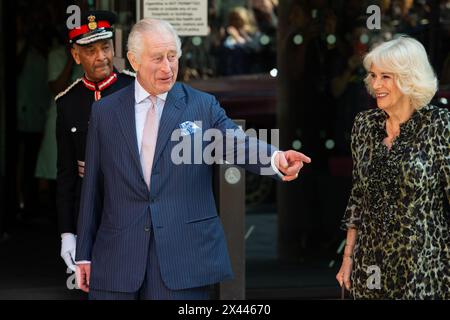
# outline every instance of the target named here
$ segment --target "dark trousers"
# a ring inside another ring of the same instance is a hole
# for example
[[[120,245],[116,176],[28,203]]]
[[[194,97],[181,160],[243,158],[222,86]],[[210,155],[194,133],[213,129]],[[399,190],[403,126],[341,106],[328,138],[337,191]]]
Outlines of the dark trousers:
[[[172,290],[166,287],[162,279],[157,256],[153,230],[151,233],[148,259],[146,273],[143,284],[137,292],[126,293],[122,292],[113,292],[90,289],[89,296],[89,300],[209,300],[210,286],[180,290]]]

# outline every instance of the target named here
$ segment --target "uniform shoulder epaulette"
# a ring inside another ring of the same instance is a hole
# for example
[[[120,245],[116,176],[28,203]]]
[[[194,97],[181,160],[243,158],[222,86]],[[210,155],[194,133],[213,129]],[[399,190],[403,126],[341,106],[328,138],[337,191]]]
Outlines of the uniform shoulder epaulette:
[[[82,80],[82,78],[80,78],[75,81],[63,91],[58,94],[55,98],[55,102],[56,101],[61,97],[63,96],[73,88],[76,84]]]
[[[128,70],[127,69],[123,69],[121,72],[121,73],[134,77],[136,77],[136,73]]]

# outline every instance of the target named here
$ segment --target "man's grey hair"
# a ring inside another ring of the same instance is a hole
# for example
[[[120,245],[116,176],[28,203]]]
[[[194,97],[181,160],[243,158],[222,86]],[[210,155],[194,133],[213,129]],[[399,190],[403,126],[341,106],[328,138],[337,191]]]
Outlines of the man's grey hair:
[[[139,63],[143,49],[143,37],[145,33],[154,34],[159,34],[168,32],[173,35],[176,44],[177,52],[177,58],[181,57],[182,52],[181,47],[181,41],[177,33],[173,27],[169,22],[162,20],[150,18],[145,18],[136,23],[133,27],[129,35],[127,45],[128,51],[134,54]]]

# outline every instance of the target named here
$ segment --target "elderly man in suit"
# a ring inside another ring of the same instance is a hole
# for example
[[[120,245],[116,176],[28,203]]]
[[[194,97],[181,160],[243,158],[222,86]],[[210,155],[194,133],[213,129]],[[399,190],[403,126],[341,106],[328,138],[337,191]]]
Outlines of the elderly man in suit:
[[[170,23],[161,20],[143,19],[134,26],[128,40],[128,59],[137,73],[135,83],[93,104],[88,136],[85,173],[78,224],[78,233],[76,258],[78,283],[81,289],[89,293],[89,299],[208,299],[209,287],[232,276],[224,232],[216,211],[212,187],[213,170],[211,164],[175,164],[171,156],[176,143],[171,139],[173,131],[180,127],[189,134],[199,127],[193,124],[201,121],[203,130],[214,128],[224,133],[232,129],[239,131],[235,123],[230,120],[213,96],[176,82],[181,46],[180,40]],[[247,151],[252,141],[260,148],[270,151],[272,161],[265,167],[272,168],[274,176],[278,173],[284,181],[295,180],[304,162],[309,163],[309,157],[294,151],[282,152],[254,138],[245,137],[239,147]],[[241,165],[246,169],[260,173],[264,164],[245,161]],[[100,188],[104,191],[101,198],[95,191]]]

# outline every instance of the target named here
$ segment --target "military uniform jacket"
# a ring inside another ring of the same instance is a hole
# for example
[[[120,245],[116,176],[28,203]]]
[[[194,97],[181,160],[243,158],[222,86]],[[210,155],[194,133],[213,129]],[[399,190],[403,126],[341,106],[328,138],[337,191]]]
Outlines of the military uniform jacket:
[[[100,85],[91,83],[84,78],[79,79],[63,92],[55,98],[57,107],[56,133],[57,141],[57,192],[56,197],[58,217],[58,227],[60,233],[72,233],[77,234],[76,229],[79,207],[82,179],[83,175],[81,170],[84,170],[85,151],[88,125],[93,102],[103,97],[119,90],[129,85],[134,81],[134,77],[132,73],[126,71],[121,73],[114,71],[118,77],[109,83],[100,82]]]

